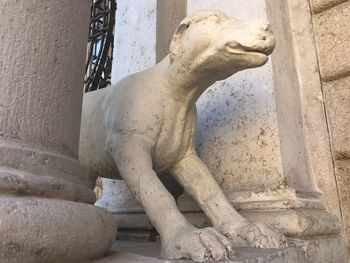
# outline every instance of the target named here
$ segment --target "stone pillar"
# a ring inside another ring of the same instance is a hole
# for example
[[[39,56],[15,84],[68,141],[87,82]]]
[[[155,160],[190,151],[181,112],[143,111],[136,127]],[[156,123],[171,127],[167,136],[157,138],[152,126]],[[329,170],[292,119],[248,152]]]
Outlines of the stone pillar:
[[[157,22],[156,27],[157,25],[156,36],[156,61],[158,62],[162,60],[169,52],[169,46],[176,28],[186,15],[187,11],[187,0],[157,0]]]
[[[116,226],[111,216],[105,210],[89,205],[94,203],[95,197],[87,176],[87,170],[78,163],[78,150],[81,108],[83,87],[83,79],[90,1],[70,1],[2,0],[0,7],[0,129],[0,263],[78,262],[104,255],[115,236]]]

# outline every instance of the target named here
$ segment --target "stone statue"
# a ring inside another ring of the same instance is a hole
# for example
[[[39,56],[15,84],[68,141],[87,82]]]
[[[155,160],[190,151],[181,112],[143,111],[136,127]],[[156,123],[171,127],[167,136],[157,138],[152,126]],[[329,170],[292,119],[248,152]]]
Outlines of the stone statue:
[[[189,258],[196,261],[221,260],[231,256],[234,252],[233,245],[246,245],[261,248],[278,248],[286,246],[286,240],[283,234],[265,223],[253,223],[242,217],[231,205],[208,169],[198,156],[195,149],[197,129],[196,102],[200,95],[216,81],[227,78],[239,71],[264,65],[274,48],[275,41],[269,29],[269,23],[262,21],[253,21],[243,22],[234,20],[219,11],[202,11],[186,18],[179,25],[173,37],[170,47],[170,54],[154,67],[125,78],[106,90],[102,98],[95,103],[94,107],[102,109],[105,125],[106,147],[116,164],[118,171],[135,197],[143,206],[152,223],[160,234],[162,245],[162,256],[171,259]],[[179,210],[173,197],[162,184],[157,175],[168,170],[198,203],[213,225],[212,228],[198,229],[189,223]]]

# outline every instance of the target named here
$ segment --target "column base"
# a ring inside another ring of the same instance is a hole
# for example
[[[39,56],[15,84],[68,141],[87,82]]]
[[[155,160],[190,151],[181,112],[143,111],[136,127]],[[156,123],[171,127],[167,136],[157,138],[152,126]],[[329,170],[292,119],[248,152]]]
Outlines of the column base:
[[[116,225],[115,221],[111,215],[103,209],[90,205],[81,203],[62,200],[33,197],[19,197],[18,196],[0,196],[0,231],[1,235],[0,244],[0,262],[5,263],[45,263],[80,262],[95,258],[102,257],[109,248],[116,236]]]
[[[93,204],[95,201],[95,196],[92,190],[93,186],[88,179],[88,171],[75,159],[57,152],[50,151],[46,149],[42,149],[31,146],[22,145],[19,143],[2,141],[0,138],[0,194],[13,194],[33,196],[39,196],[48,198],[63,199],[67,200]]]

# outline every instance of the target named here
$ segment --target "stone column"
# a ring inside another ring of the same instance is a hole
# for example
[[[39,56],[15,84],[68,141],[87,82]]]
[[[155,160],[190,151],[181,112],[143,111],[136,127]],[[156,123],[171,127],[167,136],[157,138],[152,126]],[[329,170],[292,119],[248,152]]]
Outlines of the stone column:
[[[105,210],[89,205],[94,203],[95,197],[88,179],[87,170],[78,163],[78,150],[84,67],[90,1],[70,1],[2,0],[0,6],[0,150],[0,263],[77,262],[101,256],[106,252],[115,236],[116,228],[114,220]]]

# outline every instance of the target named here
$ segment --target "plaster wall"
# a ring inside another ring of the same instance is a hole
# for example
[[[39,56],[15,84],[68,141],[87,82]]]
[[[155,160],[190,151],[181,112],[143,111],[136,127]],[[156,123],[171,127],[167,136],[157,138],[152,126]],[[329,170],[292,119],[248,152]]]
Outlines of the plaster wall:
[[[197,103],[199,122],[198,148],[200,155],[219,182],[224,188],[234,190],[263,189],[267,187],[274,187],[280,183],[282,175],[282,169],[280,151],[272,69],[270,61],[264,67],[243,71],[226,80],[215,83],[207,92],[203,94]],[[238,0],[233,5],[231,1],[207,0],[187,0],[187,14],[204,9],[218,9],[224,11],[227,15],[240,20],[257,19],[266,19],[265,0]]]
[[[129,75],[151,67],[156,63],[156,32],[157,10],[157,0],[136,0],[132,1],[122,0],[118,0],[118,6],[116,16],[116,29],[113,55],[112,78],[112,84]]]

